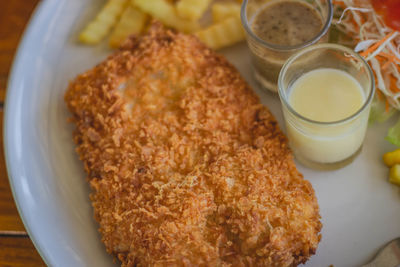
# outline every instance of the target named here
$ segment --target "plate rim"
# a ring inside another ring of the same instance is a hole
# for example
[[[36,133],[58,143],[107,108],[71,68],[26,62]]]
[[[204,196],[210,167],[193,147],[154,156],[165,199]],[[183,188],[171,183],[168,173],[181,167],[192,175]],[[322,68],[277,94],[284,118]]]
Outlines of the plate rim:
[[[24,213],[25,208],[22,207],[20,199],[24,197],[21,192],[15,185],[15,181],[19,179],[17,173],[15,164],[11,162],[11,155],[14,154],[13,148],[10,141],[9,143],[11,134],[9,124],[12,119],[11,104],[11,100],[16,92],[19,81],[18,77],[22,69],[21,65],[26,53],[29,42],[40,17],[42,17],[51,1],[40,1],[34,9],[28,21],[21,37],[11,65],[6,88],[6,94],[3,111],[4,111],[3,118],[3,139],[4,149],[3,147],[7,175],[13,199],[19,215],[27,233],[33,244],[36,250],[46,265],[47,266],[54,266],[53,262],[49,253],[44,248],[32,230]]]
[[[16,95],[21,91],[21,83],[20,75],[24,75],[24,68],[23,64],[29,51],[27,51],[33,39],[35,39],[38,25],[43,18],[51,18],[52,14],[48,12],[54,5],[61,4],[62,1],[54,1],[48,0],[46,1],[40,1],[35,8],[30,18],[22,35],[11,66],[8,81],[5,101],[4,102],[3,140],[4,146],[4,153],[7,173],[10,186],[12,193],[19,215],[30,238],[36,249],[46,265],[51,266],[62,265],[52,252],[45,244],[48,244],[36,230],[36,226],[28,225],[31,220],[28,220],[24,213],[28,208],[22,204],[26,201],[21,201],[25,198],[21,189],[16,186],[21,178],[19,174],[18,167],[11,159],[15,158],[15,144],[7,141],[13,139],[12,134],[11,127],[14,114],[10,112],[16,109],[10,104],[14,104],[11,100],[15,100]],[[317,255],[316,253],[311,259]]]

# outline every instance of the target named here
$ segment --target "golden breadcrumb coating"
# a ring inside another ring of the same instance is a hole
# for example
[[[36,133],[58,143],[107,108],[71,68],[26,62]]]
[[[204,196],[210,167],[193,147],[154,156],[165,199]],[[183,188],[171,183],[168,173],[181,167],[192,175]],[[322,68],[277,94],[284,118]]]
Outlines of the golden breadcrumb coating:
[[[236,69],[221,56],[209,49],[194,37],[165,29],[155,22],[144,36],[131,38],[114,54],[94,68],[78,76],[70,85],[64,98],[72,114],[76,129],[74,136],[80,158],[83,162],[92,189],[91,200],[106,249],[120,260],[123,266],[295,266],[308,260],[315,252],[320,239],[321,224],[317,201],[311,184],[297,171],[285,137],[271,113],[263,106]]]

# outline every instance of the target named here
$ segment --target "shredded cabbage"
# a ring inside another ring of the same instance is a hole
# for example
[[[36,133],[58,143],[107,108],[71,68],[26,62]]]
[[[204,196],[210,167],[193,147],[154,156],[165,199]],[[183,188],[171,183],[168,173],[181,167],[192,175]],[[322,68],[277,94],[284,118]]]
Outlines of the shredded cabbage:
[[[400,33],[386,26],[381,17],[373,9],[370,1],[350,0],[335,0],[335,14],[340,15],[339,18],[335,18],[333,22],[339,30],[351,37],[354,41],[354,49],[362,55],[365,53],[364,58],[371,66],[377,79],[377,89],[381,91],[385,96],[390,105],[399,110],[400,110],[400,45]],[[396,80],[393,83],[392,79]]]
[[[400,33],[386,26],[381,16],[376,13],[371,5],[370,1],[360,0],[334,0],[335,16],[333,21],[334,27],[353,40],[352,46],[356,52],[360,53],[369,64],[374,73],[377,91],[381,97],[376,97],[371,107],[370,122],[382,122],[386,120],[400,109]],[[389,133],[386,139],[400,147],[400,120],[394,127],[390,128]],[[340,37],[338,42],[341,43]],[[348,45],[347,42],[342,44]]]

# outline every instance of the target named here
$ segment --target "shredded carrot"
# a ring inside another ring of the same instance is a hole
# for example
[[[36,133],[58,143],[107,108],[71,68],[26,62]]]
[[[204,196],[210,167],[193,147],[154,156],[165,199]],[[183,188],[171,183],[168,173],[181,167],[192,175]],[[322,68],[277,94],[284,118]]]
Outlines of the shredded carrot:
[[[394,34],[395,34],[395,31],[392,31],[392,32],[388,34],[383,38],[379,41],[370,47],[366,50],[361,53],[359,54],[364,57],[375,51],[378,47],[388,39]]]
[[[355,20],[354,19],[349,22],[354,26],[355,31],[359,31],[359,26]]]
[[[388,58],[380,54],[377,54],[376,57],[379,62],[384,63],[381,61],[386,61],[387,59]]]
[[[383,100],[385,98],[383,94],[380,90],[376,90],[377,95],[379,100]]]
[[[391,63],[395,63],[396,59],[396,57],[390,55],[385,53],[380,53],[376,55],[377,60],[380,62],[382,67],[381,68],[382,70],[386,70],[390,65]]]
[[[397,86],[396,84],[397,80],[392,76],[390,76],[390,87],[389,87],[392,92],[395,93],[399,93],[400,91],[400,90]]]
[[[388,113],[390,109],[390,105],[388,100],[387,99],[386,97],[385,102],[385,112]]]
[[[332,2],[334,5],[342,7],[344,10],[346,7],[346,5],[341,1],[333,0]]]
[[[384,52],[381,52],[377,55],[383,57],[384,57],[388,59],[392,62],[396,61],[400,63],[400,59],[393,55],[391,55],[389,54]]]
[[[386,70],[390,65],[392,62],[390,61],[385,62],[382,66],[382,70]]]

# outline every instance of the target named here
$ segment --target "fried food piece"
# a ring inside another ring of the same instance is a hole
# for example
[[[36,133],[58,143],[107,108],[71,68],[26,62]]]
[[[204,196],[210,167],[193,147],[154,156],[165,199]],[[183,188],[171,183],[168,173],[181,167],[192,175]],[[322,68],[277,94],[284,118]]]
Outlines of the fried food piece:
[[[208,48],[194,37],[168,30],[156,22],[145,35],[131,38],[115,53],[102,63],[77,77],[70,85],[64,98],[76,124],[74,136],[79,156],[83,162],[92,189],[91,200],[107,251],[118,258],[124,266],[294,266],[307,261],[315,252],[320,239],[321,224],[317,201],[311,184],[297,171],[286,139],[273,116],[261,103],[234,67],[225,59]]]

